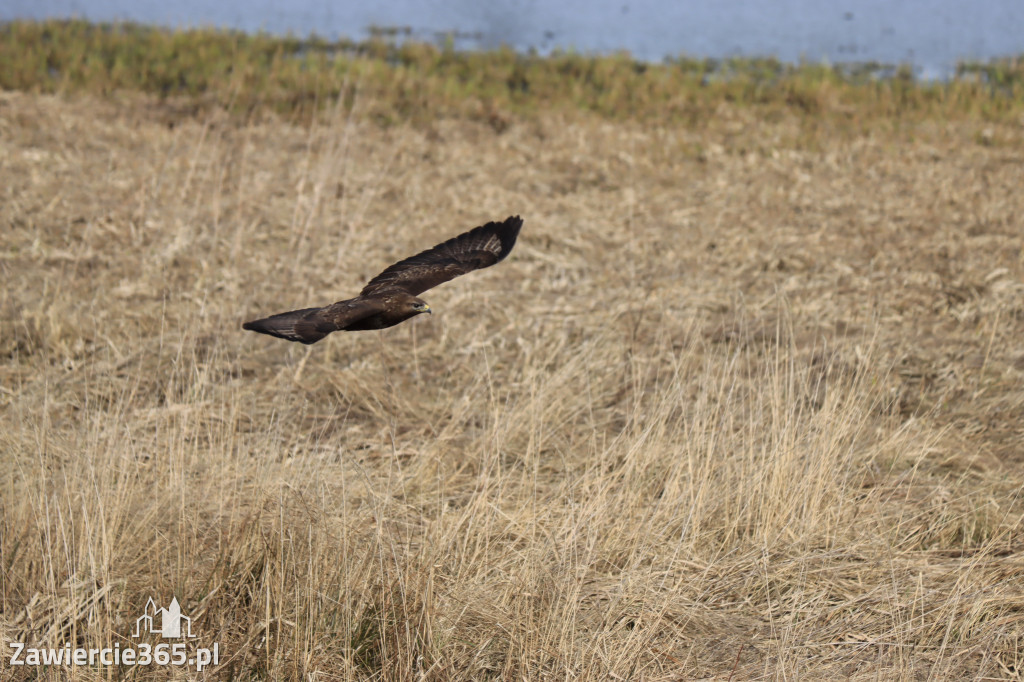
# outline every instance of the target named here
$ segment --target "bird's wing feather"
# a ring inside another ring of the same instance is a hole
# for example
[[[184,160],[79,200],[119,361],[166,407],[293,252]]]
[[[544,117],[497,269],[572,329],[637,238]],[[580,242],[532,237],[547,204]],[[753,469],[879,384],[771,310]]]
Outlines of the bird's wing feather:
[[[330,333],[339,330],[362,319],[381,312],[382,308],[381,300],[374,298],[358,298],[338,302],[328,306],[290,311],[243,324],[244,329],[266,334],[287,340],[310,344],[314,343]]]
[[[490,222],[439,244],[432,248],[393,264],[367,283],[359,296],[375,295],[390,290],[404,291],[414,296],[463,274],[493,265],[506,257],[514,245],[523,222],[517,215],[500,222]]]

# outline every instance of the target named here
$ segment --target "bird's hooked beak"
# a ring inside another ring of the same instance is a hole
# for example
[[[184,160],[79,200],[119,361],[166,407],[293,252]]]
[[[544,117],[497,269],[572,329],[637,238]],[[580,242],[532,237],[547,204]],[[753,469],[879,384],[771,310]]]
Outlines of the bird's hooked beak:
[[[432,314],[432,311],[429,305],[425,303],[416,306],[415,308],[418,312]]]

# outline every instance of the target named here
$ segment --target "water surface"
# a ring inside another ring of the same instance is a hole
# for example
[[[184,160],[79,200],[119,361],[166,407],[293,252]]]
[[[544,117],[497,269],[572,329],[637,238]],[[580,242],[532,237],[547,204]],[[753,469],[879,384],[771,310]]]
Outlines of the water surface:
[[[958,59],[982,59],[1024,53],[1024,0],[772,0],[564,0],[555,3],[542,0],[388,0],[376,2],[343,2],[324,0],[222,0],[5,0],[0,18],[78,17],[98,21],[129,20],[175,27],[207,26],[303,35],[313,33],[330,38],[364,38],[371,27],[408,27],[413,38],[432,41],[447,33],[458,32],[457,47],[470,48],[508,45],[520,50],[535,49],[543,53],[558,48],[601,53],[625,50],[644,61],[685,54],[694,57],[775,56],[784,61],[908,63],[924,77],[948,75]]]

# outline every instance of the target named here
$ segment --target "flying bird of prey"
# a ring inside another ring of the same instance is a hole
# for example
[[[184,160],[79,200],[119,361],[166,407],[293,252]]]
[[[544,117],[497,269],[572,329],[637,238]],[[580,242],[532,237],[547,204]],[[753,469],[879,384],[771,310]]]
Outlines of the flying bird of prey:
[[[315,343],[332,332],[382,329],[396,325],[418,314],[431,312],[430,306],[417,296],[423,292],[463,274],[491,266],[505,258],[513,248],[523,222],[519,216],[511,216],[503,222],[491,222],[468,231],[418,254],[395,263],[369,281],[357,297],[322,307],[291,311],[244,323],[245,329],[307,344]]]

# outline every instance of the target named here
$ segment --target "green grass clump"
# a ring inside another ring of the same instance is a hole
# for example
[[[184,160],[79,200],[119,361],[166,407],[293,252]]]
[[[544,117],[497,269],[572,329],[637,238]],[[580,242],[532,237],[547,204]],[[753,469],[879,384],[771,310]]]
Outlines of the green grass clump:
[[[88,91],[103,93],[124,90],[216,101],[244,111],[261,103],[289,113],[302,113],[357,88],[373,93],[380,121],[419,120],[450,115],[492,116],[496,110],[521,113],[554,108],[584,109],[612,119],[696,120],[712,114],[721,102],[820,116],[830,114],[850,118],[878,115],[903,117],[981,115],[997,118],[1020,111],[1024,102],[1020,61],[962,65],[957,77],[946,83],[917,82],[908,66],[892,70],[893,76],[878,77],[887,71],[883,65],[835,66],[816,64],[786,65],[774,59],[670,59],[661,64],[641,63],[625,53],[598,57],[562,51],[546,57],[519,54],[507,48],[483,52],[458,52],[447,46],[407,42],[399,44],[379,33],[364,43],[204,29],[174,31],[128,23],[110,24],[52,20],[41,22],[16,21],[0,26],[0,88],[45,92]]]

